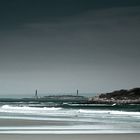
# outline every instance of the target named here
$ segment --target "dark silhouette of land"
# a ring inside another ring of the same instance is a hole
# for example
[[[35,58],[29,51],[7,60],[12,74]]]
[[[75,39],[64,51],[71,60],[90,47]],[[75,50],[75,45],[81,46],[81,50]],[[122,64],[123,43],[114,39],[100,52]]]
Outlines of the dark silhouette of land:
[[[118,104],[140,104],[140,88],[135,88],[128,90],[123,90],[125,89],[115,91],[108,93],[101,94],[98,96],[94,97],[90,99],[90,103],[98,103],[113,104],[111,103]]]

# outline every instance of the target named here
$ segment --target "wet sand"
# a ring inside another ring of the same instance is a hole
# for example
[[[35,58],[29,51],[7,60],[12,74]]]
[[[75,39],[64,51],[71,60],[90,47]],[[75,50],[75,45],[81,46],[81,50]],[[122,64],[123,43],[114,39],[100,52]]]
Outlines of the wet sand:
[[[0,134],[0,140],[26,140],[24,139],[29,140],[113,140],[111,139],[116,140],[138,140],[140,138],[140,134],[87,134],[89,135],[81,134],[52,134],[54,135],[46,134],[30,134],[26,135],[22,134],[23,135],[15,134]]]
[[[134,132],[126,132],[126,133],[119,130],[118,132],[111,131],[107,130],[108,131],[102,130],[104,131],[98,130],[100,131],[88,130],[83,129],[85,128],[78,129],[72,130],[74,129],[58,129],[54,126],[60,126],[69,125],[65,122],[61,121],[56,121],[40,120],[36,120],[16,119],[0,119],[0,140],[40,140],[72,140],[113,140],[138,140],[140,137],[140,133]],[[43,128],[42,130],[42,126],[48,126],[47,128]],[[53,125],[54,130],[49,127]]]
[[[61,121],[53,120],[54,121],[48,120],[37,120],[23,119],[7,119],[1,118],[0,121],[0,127],[11,126],[16,126],[14,127],[19,126],[44,126],[49,125],[53,126],[58,125],[56,126],[61,125],[67,125],[70,123],[65,121]]]

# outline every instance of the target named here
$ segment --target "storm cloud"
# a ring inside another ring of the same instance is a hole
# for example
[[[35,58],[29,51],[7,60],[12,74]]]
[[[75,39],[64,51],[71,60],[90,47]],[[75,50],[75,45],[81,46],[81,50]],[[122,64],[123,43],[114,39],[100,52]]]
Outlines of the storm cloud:
[[[123,2],[120,0],[105,0],[107,1],[101,0],[95,1],[85,0],[61,0],[57,1],[53,0],[48,1],[42,0],[39,1],[35,0],[24,0],[20,1],[16,0],[11,1],[6,0],[0,2],[0,20],[1,18],[0,27],[0,93],[1,95],[33,93],[36,88],[40,90],[41,93],[46,93],[51,92],[56,93],[73,92],[78,88],[83,93],[87,93],[104,92],[122,88],[130,88],[139,86],[140,64],[139,65],[140,57],[140,39],[140,2],[136,0],[124,0]]]

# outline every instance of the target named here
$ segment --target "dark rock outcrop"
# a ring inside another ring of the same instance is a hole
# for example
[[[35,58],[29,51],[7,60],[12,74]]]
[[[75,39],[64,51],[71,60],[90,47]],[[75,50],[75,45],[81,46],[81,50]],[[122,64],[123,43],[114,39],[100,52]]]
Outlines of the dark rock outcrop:
[[[132,88],[134,89],[127,90],[121,89],[123,90],[112,91],[114,92],[99,95],[99,99],[103,99],[112,100],[110,99],[117,100],[136,100],[140,99],[140,88]]]

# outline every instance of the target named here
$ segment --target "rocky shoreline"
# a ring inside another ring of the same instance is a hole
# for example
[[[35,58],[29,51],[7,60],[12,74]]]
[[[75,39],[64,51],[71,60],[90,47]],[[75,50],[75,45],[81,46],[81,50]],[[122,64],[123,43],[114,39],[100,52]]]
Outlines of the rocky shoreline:
[[[113,105],[118,104],[140,104],[140,88],[135,88],[128,90],[123,90],[125,89],[115,91],[108,93],[101,94],[98,96],[94,96],[96,97],[89,98],[89,103],[100,104],[115,104]]]

